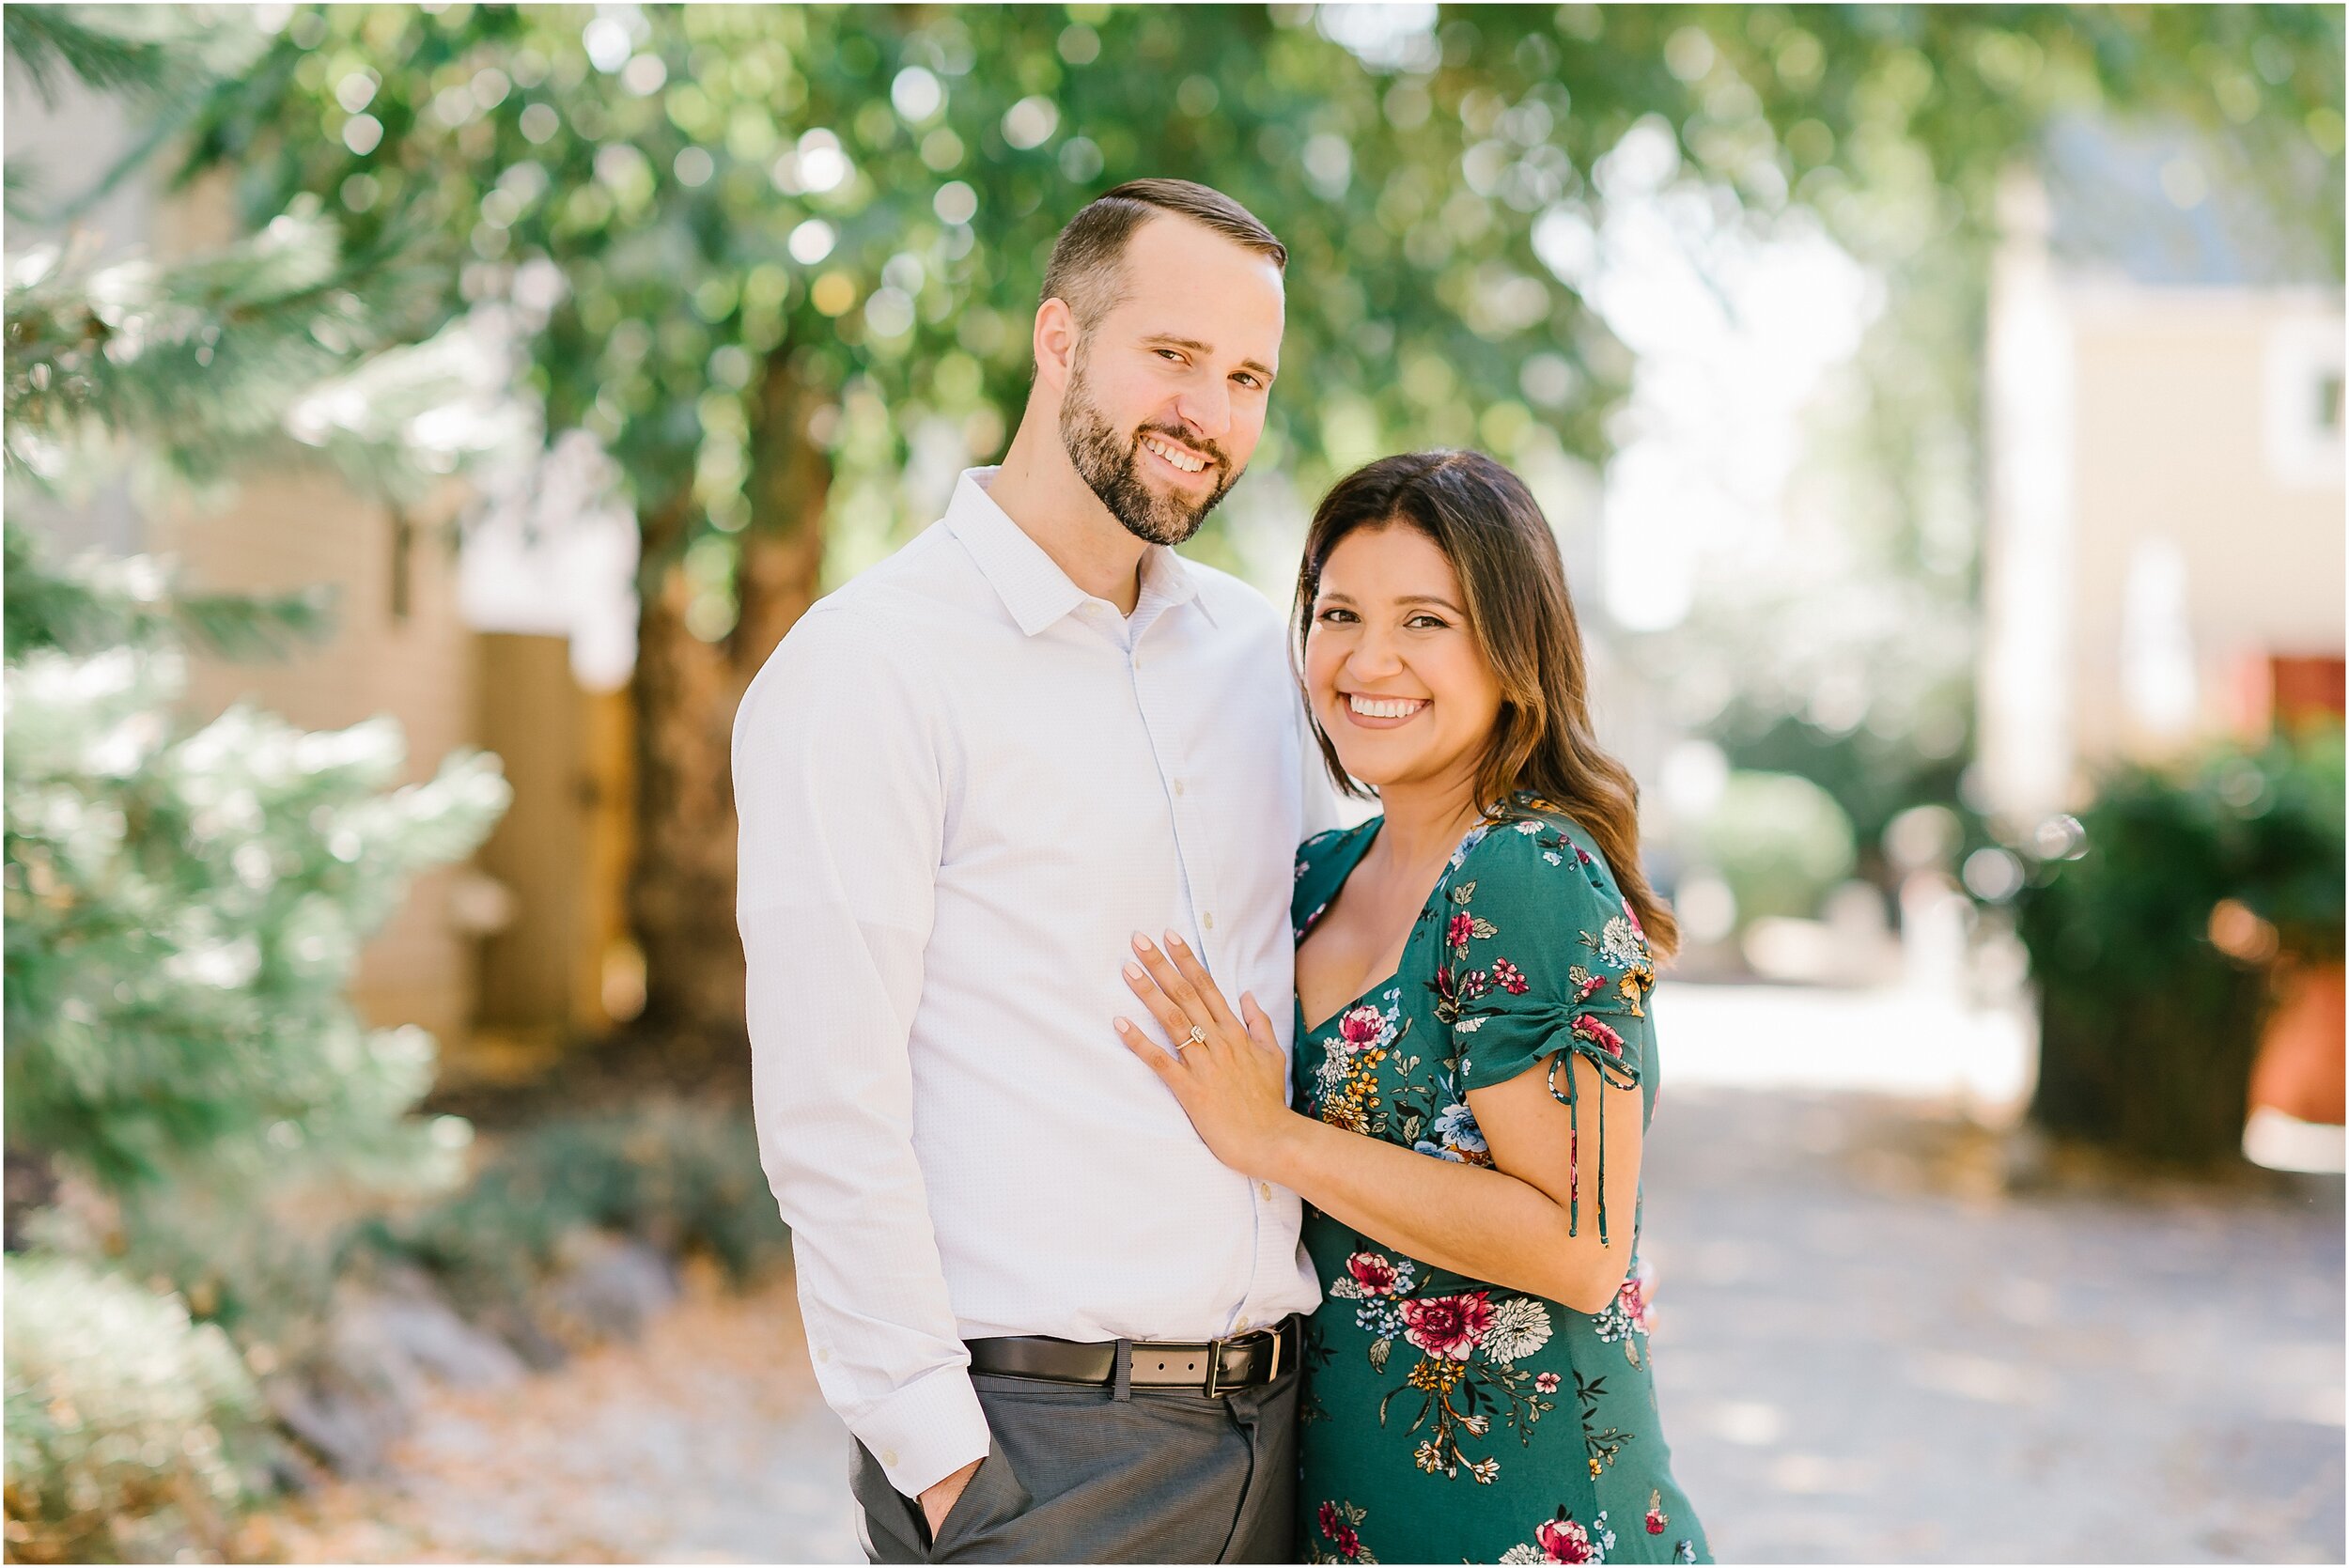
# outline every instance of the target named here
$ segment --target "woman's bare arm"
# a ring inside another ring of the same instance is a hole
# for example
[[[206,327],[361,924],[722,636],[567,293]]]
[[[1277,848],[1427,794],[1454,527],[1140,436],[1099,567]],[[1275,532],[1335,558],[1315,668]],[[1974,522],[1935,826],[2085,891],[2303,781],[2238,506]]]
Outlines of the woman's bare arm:
[[[1580,1312],[1606,1308],[1627,1272],[1633,1238],[1627,1202],[1636,1204],[1641,1153],[1642,1101],[1639,1089],[1608,1087],[1594,1065],[1568,1054],[1582,1106],[1579,1137],[1539,1068],[1466,1096],[1494,1159],[1493,1170],[1449,1161],[1296,1115],[1297,1128],[1268,1150],[1261,1175],[1289,1188],[1344,1225],[1439,1268],[1552,1298]],[[1595,1214],[1601,1171],[1596,1111],[1606,1096],[1605,1188],[1618,1202],[1602,1242]]]

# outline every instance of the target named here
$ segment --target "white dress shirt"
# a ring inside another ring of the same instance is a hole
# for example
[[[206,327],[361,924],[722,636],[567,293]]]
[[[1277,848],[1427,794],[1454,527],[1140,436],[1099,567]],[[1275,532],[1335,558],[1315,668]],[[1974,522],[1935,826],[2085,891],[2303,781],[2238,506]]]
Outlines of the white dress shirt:
[[[1330,815],[1285,658],[1282,617],[1247,584],[1153,546],[1131,615],[1082,591],[986,493],[993,469],[963,474],[943,520],[809,610],[750,686],[735,723],[734,771],[740,825],[739,897],[761,1161],[792,1234],[806,1332],[824,1397],[910,1496],[987,1452],[988,1431],[968,1376],[967,1338],[1039,1333],[1080,1342],[1214,1339],[1315,1308],[1319,1291],[1299,1245],[1299,1201],[1220,1164],[1166,1088],[1115,1037],[1113,1015],[1152,1025],[1122,980],[1131,933],[1174,929],[1201,954],[1229,998],[1252,989],[1289,1048],[1294,959],[1288,915],[1295,846]]]

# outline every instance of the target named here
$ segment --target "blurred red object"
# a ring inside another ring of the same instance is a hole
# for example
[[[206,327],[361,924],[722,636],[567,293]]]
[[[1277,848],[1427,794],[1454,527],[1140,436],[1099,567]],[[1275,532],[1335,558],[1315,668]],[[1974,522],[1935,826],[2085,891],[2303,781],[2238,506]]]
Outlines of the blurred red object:
[[[2344,1121],[2344,1018],[2349,1016],[2349,991],[2344,988],[2344,965],[2339,960],[2313,963],[2287,960],[2277,970],[2277,1004],[2265,1029],[2249,1084],[2248,1100],[2251,1108],[2269,1107],[2302,1122],[2340,1125]]]
[[[2337,655],[2291,655],[2260,652],[2232,662],[2224,705],[2229,728],[2241,738],[2254,745],[2275,733],[2297,731],[2313,725],[2342,723],[2344,714],[2344,659]]]
[[[2344,714],[2344,659],[2339,656],[2271,656],[2268,660],[2272,720],[2278,729],[2295,729],[2313,722],[2339,722]]]

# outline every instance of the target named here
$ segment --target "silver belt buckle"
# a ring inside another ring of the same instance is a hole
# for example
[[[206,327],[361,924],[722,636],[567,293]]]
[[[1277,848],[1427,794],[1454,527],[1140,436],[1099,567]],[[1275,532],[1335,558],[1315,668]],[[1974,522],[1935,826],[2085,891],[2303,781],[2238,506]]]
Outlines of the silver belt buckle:
[[[1208,1346],[1209,1370],[1204,1389],[1205,1398],[1219,1398],[1229,1392],[1220,1383],[1221,1355],[1224,1348],[1244,1339],[1261,1336],[1268,1338],[1270,1344],[1271,1365],[1265,1381],[1268,1384],[1278,1378],[1282,1358],[1282,1329],[1277,1327],[1251,1330],[1245,1334],[1211,1342]]]

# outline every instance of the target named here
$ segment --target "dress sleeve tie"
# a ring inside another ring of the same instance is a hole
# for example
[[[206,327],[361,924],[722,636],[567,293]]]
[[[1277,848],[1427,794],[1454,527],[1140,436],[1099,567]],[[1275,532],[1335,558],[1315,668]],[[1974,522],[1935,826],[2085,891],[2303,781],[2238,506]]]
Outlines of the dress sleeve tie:
[[[1548,1036],[1557,1047],[1548,1072],[1548,1087],[1553,1097],[1568,1109],[1575,1172],[1569,1195],[1569,1236],[1579,1234],[1579,1083],[1569,1063],[1575,1055],[1586,1059],[1597,1069],[1604,1085],[1620,1089],[1639,1088],[1641,1080],[1639,1063],[1627,1054],[1625,1039],[1600,1017],[1559,1002],[1526,1007],[1521,1003],[1505,1014],[1515,1026]],[[1598,1169],[1596,1216],[1600,1245],[1608,1244],[1605,1184],[1605,1095],[1598,1102]]]

